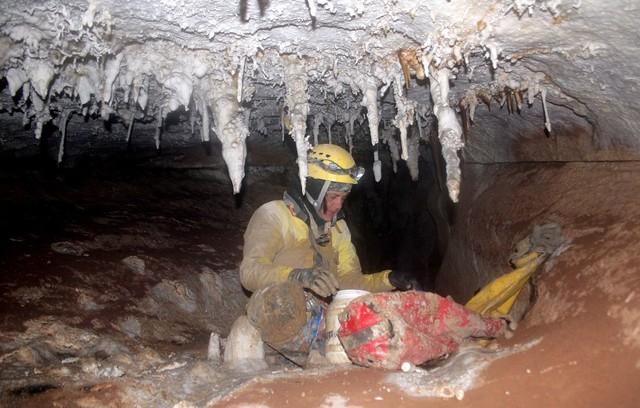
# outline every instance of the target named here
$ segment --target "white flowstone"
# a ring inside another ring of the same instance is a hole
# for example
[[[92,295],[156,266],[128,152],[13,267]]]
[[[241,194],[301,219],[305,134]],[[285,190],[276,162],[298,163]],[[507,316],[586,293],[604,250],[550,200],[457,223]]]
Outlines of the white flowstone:
[[[236,319],[226,340],[226,346],[224,352],[224,363],[234,366],[239,366],[244,362],[250,361],[254,367],[256,362],[266,367],[264,342],[261,340],[261,336],[258,330],[251,325],[246,315],[242,315]]]

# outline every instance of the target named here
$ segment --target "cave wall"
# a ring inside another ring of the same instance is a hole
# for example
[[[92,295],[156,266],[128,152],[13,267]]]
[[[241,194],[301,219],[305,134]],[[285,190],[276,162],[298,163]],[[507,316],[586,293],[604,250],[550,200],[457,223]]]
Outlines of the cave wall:
[[[467,186],[455,211],[448,251],[437,279],[437,289],[464,303],[481,287],[497,276],[511,270],[508,259],[516,243],[530,234],[534,225],[554,222],[560,225],[567,241],[535,274],[538,298],[529,318],[531,324],[549,324],[571,319],[605,315],[619,324],[618,342],[638,352],[640,319],[637,292],[640,285],[640,230],[638,200],[640,196],[640,165],[636,162],[594,163],[516,164],[492,165],[467,164],[464,168]]]
[[[467,180],[453,218],[449,247],[436,283],[438,290],[464,303],[482,286],[495,277],[511,270],[508,259],[516,243],[530,234],[534,225],[555,222],[561,226],[566,241],[555,254],[539,267],[533,278],[537,293],[532,306],[518,326],[513,347],[536,344],[531,350],[495,365],[486,375],[500,383],[502,389],[511,391],[511,399],[521,395],[527,406],[608,406],[631,407],[637,405],[637,384],[640,365],[640,225],[638,221],[640,192],[639,162],[569,163],[516,163],[497,165],[465,164],[463,174]],[[516,372],[511,376],[504,376],[511,370]],[[496,397],[488,395],[487,402]]]

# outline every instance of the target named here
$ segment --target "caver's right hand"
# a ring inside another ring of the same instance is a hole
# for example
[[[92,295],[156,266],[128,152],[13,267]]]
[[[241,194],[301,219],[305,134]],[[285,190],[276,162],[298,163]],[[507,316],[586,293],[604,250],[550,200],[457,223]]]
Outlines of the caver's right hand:
[[[318,267],[303,269],[294,269],[289,276],[289,280],[298,282],[305,288],[309,289],[322,297],[326,297],[336,294],[339,285],[337,280],[331,272],[325,269]]]
[[[414,277],[412,273],[402,270],[393,270],[388,276],[389,281],[396,289],[401,291],[416,290],[421,291],[422,289],[421,285],[418,280]]]

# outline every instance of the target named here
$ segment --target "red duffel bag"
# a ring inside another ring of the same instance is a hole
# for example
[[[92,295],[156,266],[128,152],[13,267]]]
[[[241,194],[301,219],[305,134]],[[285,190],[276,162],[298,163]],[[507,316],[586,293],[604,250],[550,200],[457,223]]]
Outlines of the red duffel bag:
[[[506,325],[503,320],[480,315],[452,301],[432,293],[410,291],[369,294],[353,300],[339,316],[340,324],[338,336],[347,354],[353,363],[363,366],[390,369],[399,369],[404,361],[417,365],[455,351],[463,340],[470,338],[492,338],[504,331]]]

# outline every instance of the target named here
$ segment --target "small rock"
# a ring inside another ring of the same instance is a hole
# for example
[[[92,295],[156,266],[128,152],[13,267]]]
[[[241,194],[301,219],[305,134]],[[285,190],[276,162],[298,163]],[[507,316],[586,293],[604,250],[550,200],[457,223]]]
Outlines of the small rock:
[[[53,369],[49,372],[51,376],[58,377],[66,377],[72,375],[72,374],[71,370],[67,367],[62,366],[64,367],[55,368]]]
[[[121,330],[130,337],[133,338],[140,337],[141,333],[141,325],[138,319],[132,316],[128,316],[125,320],[120,323],[119,324]]]
[[[130,355],[126,354],[118,354],[114,356],[109,360],[109,361],[122,367],[133,367],[135,364],[132,357]]]
[[[158,301],[178,306],[182,311],[190,313],[194,312],[197,308],[196,295],[185,283],[177,281],[167,280],[165,279],[151,289],[152,296]]]
[[[63,364],[70,364],[75,363],[79,361],[79,358],[77,357],[69,357],[64,359],[60,362]]]
[[[28,346],[23,346],[16,351],[14,355],[17,360],[22,363],[29,366],[33,366],[41,364],[42,360],[39,355],[32,347]]]
[[[93,298],[89,295],[83,292],[78,297],[77,301],[80,306],[83,310],[90,311],[92,311],[102,309],[102,307],[95,302]]]
[[[82,256],[85,252],[83,247],[79,244],[73,242],[67,241],[61,241],[63,242],[58,242],[51,244],[51,249],[56,252],[61,254],[77,256]]]
[[[145,261],[137,256],[130,256],[123,259],[122,262],[129,270],[138,275],[145,275],[146,270]]]
[[[212,361],[216,362],[220,361],[221,354],[220,345],[220,337],[219,333],[211,332],[208,348],[208,359]]]
[[[211,382],[214,381],[215,374],[216,372],[212,366],[208,362],[204,361],[196,361],[191,369],[191,374],[195,377],[200,379],[203,381]]]
[[[173,362],[168,364],[162,367],[161,367],[156,371],[161,372],[168,371],[184,367],[188,363],[185,361],[175,361]]]
[[[104,367],[98,371],[98,376],[103,377],[110,378],[121,377],[125,375],[125,370],[117,365],[116,365]]]
[[[84,373],[96,376],[98,375],[100,367],[99,363],[94,359],[86,359],[81,362],[81,369]]]
[[[135,359],[138,363],[140,365],[144,367],[150,367],[148,366],[154,367],[166,363],[166,360],[162,358],[158,352],[154,350],[149,348],[145,348],[145,349],[136,355]]]

